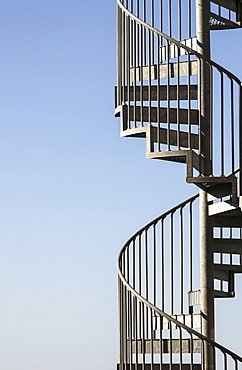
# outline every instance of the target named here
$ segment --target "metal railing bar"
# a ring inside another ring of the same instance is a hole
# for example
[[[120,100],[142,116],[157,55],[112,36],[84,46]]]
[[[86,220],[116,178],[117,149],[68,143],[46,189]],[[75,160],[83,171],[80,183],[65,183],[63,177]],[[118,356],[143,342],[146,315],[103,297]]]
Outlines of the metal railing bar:
[[[129,243],[133,240],[133,238],[137,237],[137,235],[148,229],[150,227],[155,223],[159,222],[161,220],[166,218],[169,214],[173,213],[177,210],[183,206],[184,206],[192,201],[194,201],[199,197],[199,193],[197,193],[197,194],[180,203],[166,212],[156,218],[144,226],[139,230],[130,238],[128,240],[123,247],[120,252],[119,255],[120,256]],[[118,261],[119,259],[119,257],[118,256]]]
[[[174,229],[173,231],[174,226],[173,213],[171,213],[170,218],[170,311],[172,315],[174,312],[174,239]]]
[[[120,0],[117,0],[117,2],[121,8],[123,8],[126,13],[133,19],[134,19],[141,24],[147,29],[159,35],[171,43],[172,43],[179,46],[185,50],[198,58],[203,60],[210,65],[216,68],[221,72],[225,74],[230,78],[231,78],[241,86],[241,82],[239,78],[229,71],[215,62],[207,58],[201,54],[194,50],[183,44],[180,44],[180,42],[173,38],[169,36],[148,24],[145,21],[138,18],[123,6]]]
[[[156,248],[156,224],[154,224],[153,227],[153,252],[154,256],[153,261],[154,266],[153,267],[154,278],[153,287],[154,291],[153,292],[154,296],[153,298],[154,306],[156,306],[156,280],[157,282],[156,273],[156,265],[157,261],[156,256],[157,253]]]
[[[163,311],[156,307],[150,302],[140,295],[133,289],[131,285],[129,285],[122,275],[121,276],[120,271],[118,271],[120,278],[125,285],[126,285],[127,289],[137,296],[138,300],[140,300],[147,308],[151,308],[157,314],[162,316],[179,327],[180,327],[189,333],[193,334],[196,337],[204,341],[213,347],[218,349],[230,356],[235,360],[241,362],[242,362],[242,357],[239,356],[233,352],[214,341],[208,338],[201,334],[197,331],[191,328],[177,320]]]
[[[233,81],[234,80],[230,79],[231,87],[231,148],[232,154],[231,152],[232,158],[232,173],[234,173],[235,167],[235,144],[234,137],[235,133],[234,126],[234,94]]]
[[[183,289],[184,283],[184,252],[183,247],[184,249],[183,242],[183,208],[184,207],[180,208],[180,311],[183,315],[184,309],[184,301],[183,297],[184,293]]]
[[[224,80],[222,72],[221,74],[221,100],[220,105],[221,113],[220,111],[221,117],[221,129],[220,127],[221,133],[221,141],[220,145],[221,155],[220,153],[221,159],[221,173],[223,177],[225,173],[224,168]]]
[[[165,291],[164,293],[165,287],[165,265],[164,244],[164,221],[162,218],[161,223],[161,264],[162,268],[161,277],[161,307],[164,312],[165,300]]]

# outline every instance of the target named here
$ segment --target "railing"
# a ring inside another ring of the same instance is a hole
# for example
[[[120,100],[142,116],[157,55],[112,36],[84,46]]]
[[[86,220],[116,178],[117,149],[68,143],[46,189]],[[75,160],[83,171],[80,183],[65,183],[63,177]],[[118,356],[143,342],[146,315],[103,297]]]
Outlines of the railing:
[[[187,181],[196,183],[216,198],[210,198],[208,207],[215,209],[218,201],[227,201],[227,206],[239,211],[238,196],[242,196],[241,170],[242,166],[242,114],[242,95],[241,81],[233,74],[197,51],[201,46],[196,38],[195,11],[195,0],[117,0],[118,38],[117,60],[118,68],[116,95],[116,113],[121,116],[121,136],[147,137],[146,150],[150,158],[161,158],[192,163],[187,172]],[[200,286],[199,266],[200,262],[198,212],[198,194],[165,213],[144,227],[131,237],[121,250],[118,261],[119,286],[120,348],[119,370],[178,370],[242,369],[242,358],[201,334],[201,315],[199,310]],[[212,216],[214,222],[212,239],[214,274],[214,298],[234,297],[234,273],[242,273],[241,241],[242,237],[241,217],[228,223],[224,226],[218,216]],[[237,27],[239,19],[235,1],[231,2],[227,17],[224,11],[227,1],[214,0],[210,10],[210,28]]]
[[[185,13],[180,0],[173,1],[171,6],[171,0],[161,1],[131,0],[123,1],[117,0],[118,6],[118,78],[116,101],[116,106],[122,109],[123,119],[122,131],[151,129],[153,139],[150,143],[150,152],[163,152],[178,150],[193,150],[199,157],[199,164],[194,170],[196,176],[203,175],[203,126],[205,120],[210,132],[209,158],[212,164],[211,175],[216,176],[224,176],[229,173],[235,174],[235,168],[241,167],[242,157],[239,139],[241,135],[242,119],[240,113],[242,105],[241,82],[236,76],[216,63],[204,57],[194,49],[196,43],[194,17],[195,8],[194,1],[190,0],[186,3]],[[201,108],[204,92],[201,82],[201,78],[204,68],[209,70],[210,79],[207,89],[210,93],[209,100],[211,115],[207,117],[202,117]],[[239,195],[242,195],[242,185],[240,180]]]
[[[118,265],[120,332],[120,353],[119,370],[125,370],[132,369],[136,370],[193,369],[205,369],[203,354],[207,346],[213,348],[218,370],[242,369],[242,358],[220,345],[208,339],[200,334],[200,314],[187,305],[187,294],[199,288],[199,249],[197,223],[197,203],[198,195],[195,196],[178,205],[148,224],[131,237],[121,250],[118,260]]]

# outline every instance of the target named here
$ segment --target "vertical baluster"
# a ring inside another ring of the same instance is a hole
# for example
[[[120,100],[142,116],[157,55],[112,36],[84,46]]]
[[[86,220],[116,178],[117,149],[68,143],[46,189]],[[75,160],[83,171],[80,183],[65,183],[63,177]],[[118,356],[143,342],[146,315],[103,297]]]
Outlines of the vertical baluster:
[[[135,370],[138,370],[138,355],[139,351],[138,346],[138,328],[137,321],[138,323],[137,310],[137,299],[134,295],[133,300],[133,304],[134,320],[133,327],[134,325],[134,330],[133,332],[135,340]]]
[[[132,55],[133,53],[133,61],[134,67],[133,67],[135,72],[134,77],[133,92],[134,108],[133,106],[134,112],[134,126],[136,129],[137,125],[136,121],[137,113],[137,109],[138,111],[137,104],[136,92],[137,86],[137,76],[136,71],[138,71],[137,54],[137,47],[138,49],[137,40],[137,22],[135,21],[133,21],[133,50],[134,48]]]
[[[183,207],[181,207],[180,210],[180,313],[183,314],[184,310],[184,305],[183,300],[184,290],[184,253],[183,236],[184,238],[183,231]]]
[[[194,363],[193,354],[193,336],[190,332],[190,369],[192,370],[193,368],[193,361]]]
[[[239,165],[240,169],[239,174],[239,195],[242,196],[242,86],[240,86],[239,91]]]
[[[152,31],[148,30],[148,72],[148,96],[149,116],[148,120],[149,124],[150,127],[151,125],[151,79],[151,67],[152,63],[151,59],[152,57],[151,42],[152,44],[151,36],[151,32]],[[150,148],[151,152],[153,148],[152,149]]]
[[[132,285],[135,290],[136,288],[136,240],[134,237],[132,244]]]
[[[166,41],[167,53],[167,149],[168,151],[171,150],[170,145],[170,44],[171,46],[170,42]]]
[[[123,362],[123,326],[124,328],[123,319],[123,310],[122,291],[122,283],[120,278],[118,276],[118,300],[119,318],[119,363],[122,364]]]
[[[160,0],[160,29],[162,33],[163,31],[163,0]]]
[[[148,242],[147,233],[147,229],[145,229],[145,274],[146,292],[145,296],[146,300],[149,300],[149,269],[148,252]],[[146,328],[146,335],[148,335],[148,306],[146,309],[146,314],[147,318],[146,323],[147,327]]]
[[[193,203],[191,202],[190,201],[189,208],[189,247],[190,253],[189,251],[190,257],[190,264],[189,262],[190,268],[190,291],[194,290],[193,289],[193,226],[192,207]]]
[[[172,370],[172,362],[173,358],[172,353],[173,349],[172,342],[173,337],[172,326],[173,325],[171,321],[169,321],[169,355],[170,357],[169,370]]]
[[[156,224],[154,224],[153,227],[153,253],[154,259],[153,264],[154,262],[153,271],[153,275],[154,273],[153,280],[154,278],[153,285],[153,293],[154,297],[153,298],[154,306],[156,306],[156,301],[157,303],[156,296],[156,265],[157,261],[156,256],[157,251],[156,250]]]
[[[161,308],[163,312],[165,308],[165,266],[164,243],[164,219],[162,219],[161,222],[161,264],[162,268],[161,277]]]
[[[174,224],[173,213],[171,213],[170,220],[170,314],[172,315],[174,312],[174,232],[173,227],[174,229]]]
[[[128,113],[127,117],[128,123],[128,129],[130,129],[131,128],[130,123],[130,69],[131,65],[130,60],[130,22],[131,22],[130,17],[126,16],[126,67],[127,85],[127,93],[128,109]],[[133,66],[133,71],[134,75],[137,74]]]
[[[135,21],[136,27],[136,67],[139,72],[140,69],[140,30],[140,25],[136,22]],[[139,85],[139,98],[137,98],[137,94],[136,91],[137,87],[135,87],[135,102],[135,106],[137,106],[137,100],[141,101],[141,89]],[[140,17],[139,0],[136,0],[136,9],[138,19]],[[140,107],[140,119],[142,122],[142,116],[141,118],[142,113],[142,109]],[[136,84],[135,86],[138,84],[136,82]],[[139,122],[139,126],[141,125]]]
[[[188,0],[188,38],[191,38],[191,0]]]
[[[192,149],[191,140],[191,99],[190,95],[191,83],[191,56],[189,52],[188,54],[188,87],[187,85],[188,91],[188,149]],[[189,2],[190,4],[190,1]]]
[[[238,370],[238,362],[235,358],[234,360],[235,364],[235,370]]]
[[[168,0],[168,33],[171,38],[172,36],[172,20],[171,5],[171,0]]]
[[[182,29],[181,14],[181,0],[178,0],[178,39],[180,42],[181,38]]]
[[[209,158],[212,168],[211,166],[211,171],[212,175],[214,172],[213,165],[214,167],[213,156],[213,68],[214,67],[210,66],[210,92],[211,90],[210,97],[210,134],[210,158]]]
[[[150,332],[151,344],[151,370],[155,369],[154,368],[154,338],[153,317],[153,312],[151,308],[150,309],[150,328],[151,334]]]
[[[157,82],[158,80],[157,87],[157,151],[160,151],[160,129],[160,85],[160,63],[161,65],[160,54],[162,45],[160,36],[157,36],[157,76]]]
[[[141,296],[142,292],[142,254],[141,256],[142,251],[141,234],[139,234],[138,241],[138,260],[139,258],[138,265],[138,292]],[[141,339],[142,332],[141,330],[142,326],[141,317],[141,302],[139,302],[139,339]]]
[[[123,103],[126,99],[125,94],[125,87],[127,83],[126,78],[125,68],[126,64],[126,17],[124,12],[122,10],[121,12],[122,18],[121,35],[122,39],[121,48],[121,54],[122,62],[121,60],[122,69],[121,67],[122,85],[122,101]]]
[[[180,48],[181,47],[177,46],[177,149],[181,149],[180,136]]]
[[[145,370],[145,342],[146,334],[145,330],[146,326],[145,324],[146,320],[145,311],[144,303],[142,303],[142,370]]]
[[[127,365],[128,361],[128,308],[127,289],[125,285],[124,290],[124,342],[124,354],[125,362]]]
[[[132,368],[133,360],[133,330],[132,332],[133,324],[132,306],[132,294],[129,290],[128,292],[129,302],[128,312],[129,322],[129,344],[130,358],[130,362]]]
[[[231,87],[231,146],[232,166],[232,171],[231,171],[234,175],[235,167],[235,149],[234,132],[234,92],[233,81],[234,80],[230,79]]]
[[[162,364],[163,362],[163,344],[162,346],[163,338],[163,316],[159,315],[160,328],[159,335],[160,333],[160,338],[159,342],[160,346],[160,370],[164,369],[163,368]]]
[[[228,354],[224,353],[224,370],[227,370],[227,355]]]
[[[140,99],[141,103],[141,126],[143,127],[144,124],[143,119],[143,105],[144,107],[143,95],[144,87],[143,89],[144,84],[143,79],[143,69],[145,65],[145,60],[144,51],[146,46],[145,45],[145,31],[146,33],[144,26],[141,26],[140,35],[140,42],[142,46],[141,47],[140,54],[141,60],[140,65],[140,79],[141,83],[140,90],[141,95]]]
[[[220,151],[221,151],[221,174],[223,177],[225,172],[224,169],[224,77],[222,72],[221,75],[221,112],[221,147]]]
[[[151,26],[154,27],[154,0],[151,0]],[[154,49],[155,51],[154,44],[154,34],[152,31],[152,48],[151,59],[151,63],[154,67]]]

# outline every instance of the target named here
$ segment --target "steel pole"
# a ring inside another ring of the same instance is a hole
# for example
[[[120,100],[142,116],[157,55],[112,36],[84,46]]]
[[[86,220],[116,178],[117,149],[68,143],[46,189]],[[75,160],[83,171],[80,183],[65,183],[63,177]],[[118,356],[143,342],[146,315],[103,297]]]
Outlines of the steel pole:
[[[201,324],[201,333],[213,341],[214,339],[214,290],[213,267],[213,230],[211,221],[208,215],[208,201],[206,191],[200,190],[200,302]],[[211,139],[212,133],[211,110],[211,98],[212,94],[211,87],[210,69],[206,61],[201,61],[200,74],[200,94],[199,98],[200,120],[200,147],[201,159],[200,163],[201,169],[201,175],[208,176],[212,175],[212,150]],[[209,23],[210,13],[210,0],[196,0],[196,17],[197,39],[197,51],[210,60],[210,27]],[[203,356],[204,369],[209,370],[215,370],[214,349],[205,344]]]

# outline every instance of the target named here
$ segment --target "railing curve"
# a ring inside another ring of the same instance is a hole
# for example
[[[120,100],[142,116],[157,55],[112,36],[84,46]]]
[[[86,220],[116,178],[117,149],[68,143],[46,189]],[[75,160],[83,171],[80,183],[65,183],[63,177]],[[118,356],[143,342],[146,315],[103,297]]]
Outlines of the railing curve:
[[[185,297],[199,285],[199,275],[192,266],[196,266],[199,253],[196,229],[195,220],[199,195],[197,194],[158,217],[135,233],[126,243],[119,254],[118,261],[119,308],[120,320],[120,356],[119,369],[173,369],[174,364],[179,369],[189,365],[188,369],[200,369],[205,370],[202,354],[206,346],[211,346],[214,350],[216,361],[219,369],[242,369],[242,358],[223,346],[207,338],[199,332],[200,314],[192,311]]]
[[[202,136],[204,121],[208,122],[210,135],[209,156],[211,163],[211,175],[216,176],[224,176],[229,173],[235,174],[235,169],[241,167],[242,157],[239,139],[241,135],[242,118],[239,112],[242,105],[241,82],[239,78],[217,63],[205,57],[195,50],[196,46],[196,38],[191,32],[192,27],[188,25],[187,39],[182,40],[182,26],[178,25],[178,40],[163,32],[164,25],[160,24],[160,29],[154,27],[157,18],[154,12],[154,1],[151,1],[150,9],[144,0],[122,2],[117,0],[118,8],[118,68],[116,100],[117,111],[122,111],[123,123],[121,130],[124,136],[129,130],[138,130],[142,136],[141,131],[147,131],[147,127],[151,127],[153,140],[147,150],[151,153],[163,153],[167,151],[192,150],[199,156],[199,164],[194,167],[194,175],[203,175],[203,149]],[[208,98],[211,112],[209,117],[204,117],[201,108],[204,95],[201,85],[201,76],[205,69],[209,70],[210,78]],[[172,24],[172,9],[169,10],[170,0],[160,2],[165,4]],[[240,181],[239,195],[242,195],[242,186]],[[172,35],[171,26],[166,26]],[[193,1],[188,1],[191,9]],[[177,23],[185,23],[181,18]],[[149,14],[150,24],[146,23]],[[143,19],[141,19],[141,8],[143,12]],[[176,0],[176,1],[179,5],[181,0]],[[188,24],[193,22],[188,19]],[[137,14],[134,14],[134,7]]]

